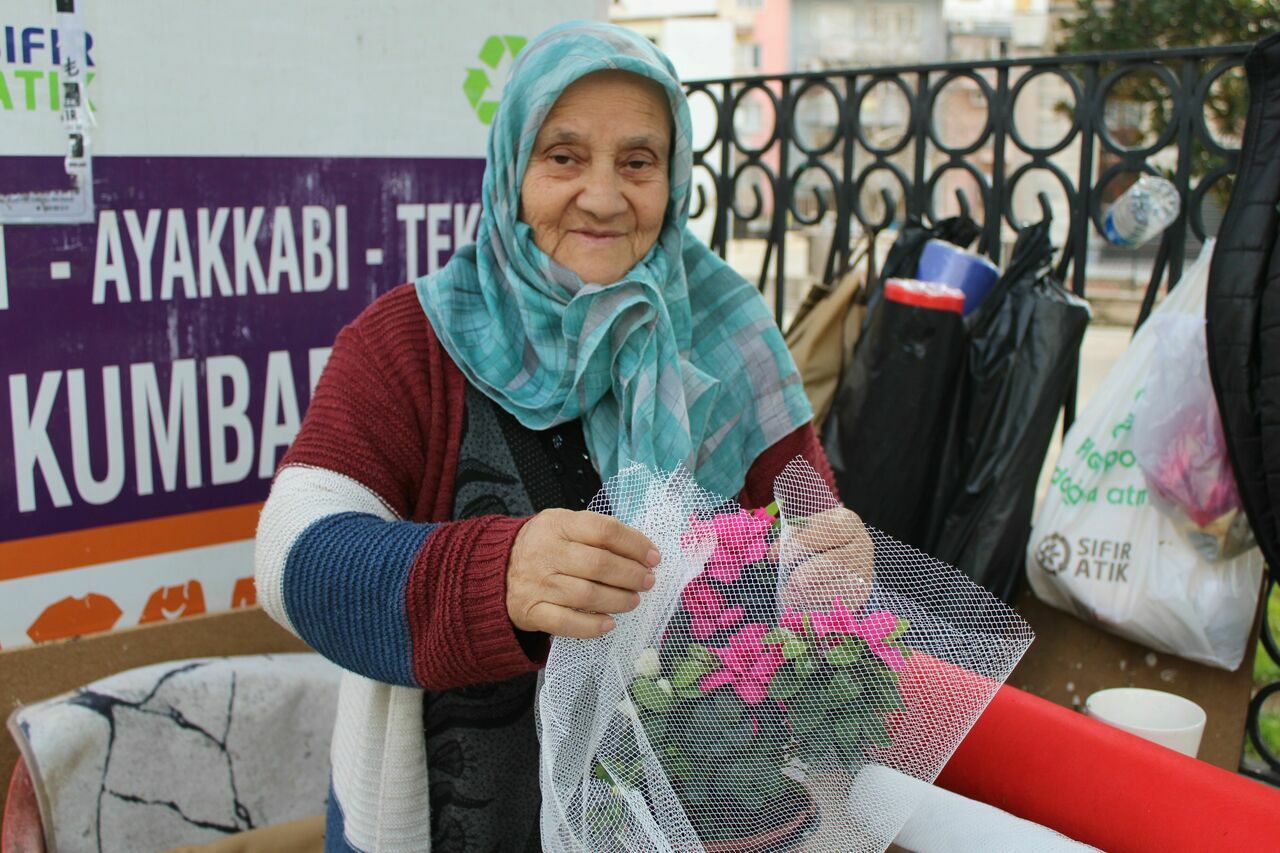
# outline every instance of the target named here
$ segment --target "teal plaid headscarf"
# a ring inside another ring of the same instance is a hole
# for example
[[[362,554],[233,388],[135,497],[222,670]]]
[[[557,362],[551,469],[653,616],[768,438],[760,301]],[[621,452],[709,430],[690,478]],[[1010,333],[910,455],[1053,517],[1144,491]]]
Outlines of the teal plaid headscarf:
[[[691,123],[686,97],[670,61],[642,36],[616,26],[575,21],[552,28],[528,44],[513,64],[489,138],[477,243],[457,251],[443,270],[415,282],[420,302],[442,344],[470,382],[530,429],[540,430],[581,417],[591,460],[604,479],[634,461],[669,470],[683,463],[706,490],[730,497],[740,492],[751,463],[765,449],[813,417],[796,366],[761,295],[687,230],[692,168]],[[519,192],[536,135],[558,97],[578,78],[605,69],[625,70],[657,82],[667,93],[675,128],[669,180],[670,197],[663,228],[654,248],[620,281],[609,285],[586,284],[536,247],[531,227],[519,221]]]

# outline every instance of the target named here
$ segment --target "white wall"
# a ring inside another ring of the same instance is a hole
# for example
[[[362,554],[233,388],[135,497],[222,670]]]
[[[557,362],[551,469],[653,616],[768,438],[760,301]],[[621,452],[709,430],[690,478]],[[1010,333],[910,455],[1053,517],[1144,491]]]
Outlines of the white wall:
[[[734,24],[729,20],[672,18],[664,22],[659,45],[670,57],[681,79],[686,80],[734,76],[735,45]]]
[[[602,16],[606,7],[598,0],[469,0],[465,3],[382,0],[374,4],[327,0],[81,0],[86,28],[92,35],[96,77],[87,89],[100,119],[93,137],[95,155],[462,156],[481,154],[488,127],[477,121],[462,90],[468,67],[481,65],[476,56],[492,34],[532,37],[555,21]],[[0,111],[0,155],[61,153],[66,141],[55,112]],[[6,0],[0,8],[0,28],[53,27],[52,0]],[[0,62],[11,96],[24,85],[11,75],[21,66]],[[53,70],[47,49],[31,69]],[[42,104],[48,103],[43,82],[35,88]],[[505,60],[491,77],[501,78],[507,69]]]

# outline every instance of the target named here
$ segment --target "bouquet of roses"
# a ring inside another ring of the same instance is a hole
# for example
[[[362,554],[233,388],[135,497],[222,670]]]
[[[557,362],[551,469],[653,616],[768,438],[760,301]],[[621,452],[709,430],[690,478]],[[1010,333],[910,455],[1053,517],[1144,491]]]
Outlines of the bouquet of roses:
[[[776,504],[752,512],[701,491],[683,471],[665,475],[635,467],[612,479],[594,505],[647,534],[663,554],[656,584],[637,610],[619,617],[614,632],[595,640],[555,640],[539,700],[543,787],[543,845],[550,850],[654,849],[728,851],[785,849],[802,841],[807,849],[884,849],[911,811],[910,797],[866,768],[883,766],[930,782],[1030,641],[1030,632],[1017,617],[954,570],[890,540],[839,506],[810,468],[797,461],[778,479]],[[911,573],[920,589],[913,597],[901,581]]]

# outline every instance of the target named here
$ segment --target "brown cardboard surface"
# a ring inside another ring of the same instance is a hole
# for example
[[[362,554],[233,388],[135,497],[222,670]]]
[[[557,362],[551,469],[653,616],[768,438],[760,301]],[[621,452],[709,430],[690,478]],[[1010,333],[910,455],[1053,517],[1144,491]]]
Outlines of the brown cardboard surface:
[[[1145,647],[1113,635],[1039,601],[1027,588],[1014,605],[1036,632],[1036,640],[1010,678],[1009,684],[1061,705],[1082,710],[1086,698],[1095,691],[1113,687],[1141,687],[1166,691],[1189,698],[1206,710],[1207,720],[1198,758],[1236,773],[1241,760],[1256,643],[1251,639],[1242,665],[1235,673],[1199,664],[1169,654],[1153,652]],[[1251,637],[1257,636],[1257,621]]]
[[[263,653],[309,651],[309,647],[274,622],[258,606],[142,626],[104,634],[0,651],[0,723],[20,706],[64,693],[108,675],[148,664],[197,657]],[[0,803],[4,803],[18,751],[7,729],[0,733]]]

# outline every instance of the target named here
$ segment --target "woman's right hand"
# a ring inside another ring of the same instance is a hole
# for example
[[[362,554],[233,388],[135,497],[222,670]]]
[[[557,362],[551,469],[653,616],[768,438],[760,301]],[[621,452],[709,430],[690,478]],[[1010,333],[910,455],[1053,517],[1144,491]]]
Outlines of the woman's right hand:
[[[610,615],[630,611],[640,604],[639,592],[650,590],[656,581],[653,572],[661,557],[646,536],[612,518],[595,512],[548,509],[532,517],[517,534],[508,562],[506,600],[509,617],[516,629],[579,638],[591,638],[605,634],[615,626]]]

